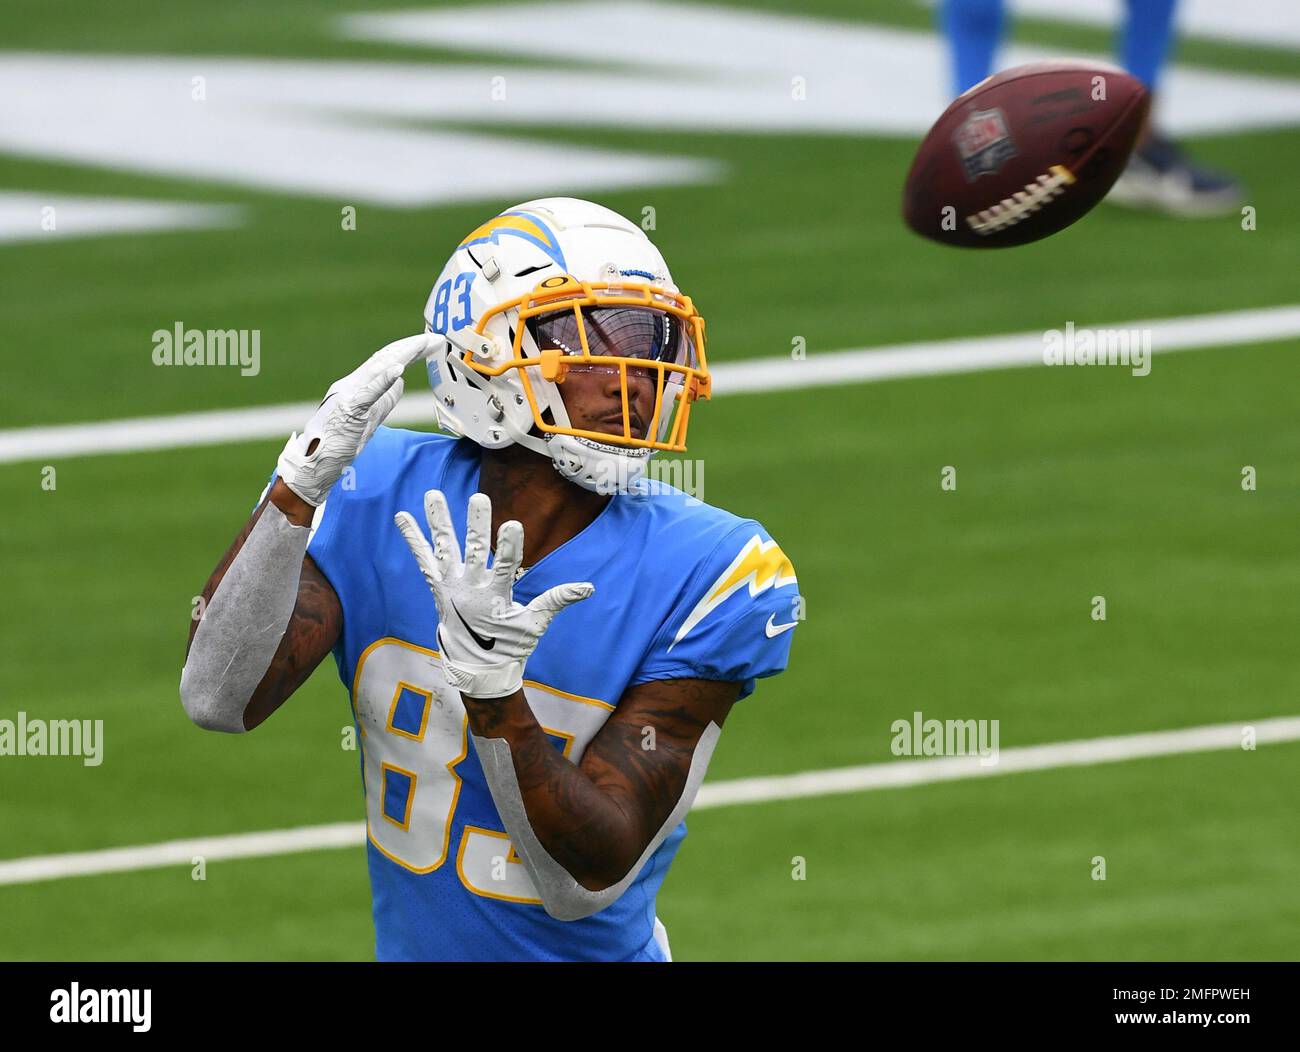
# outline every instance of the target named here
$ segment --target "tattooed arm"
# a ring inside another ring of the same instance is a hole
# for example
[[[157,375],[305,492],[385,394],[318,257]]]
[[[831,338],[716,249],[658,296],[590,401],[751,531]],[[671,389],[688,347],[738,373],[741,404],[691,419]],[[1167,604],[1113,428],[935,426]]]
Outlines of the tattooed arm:
[[[254,689],[243,711],[243,729],[251,730],[267,719],[309,676],[334,647],[342,631],[343,615],[338,596],[310,556],[304,554],[292,614],[268,668]],[[266,500],[258,507],[213,572],[202,592],[205,612],[226,574],[265,511],[268,503],[274,503],[293,527],[304,528],[310,526],[314,509],[295,495],[281,480],[277,480]],[[191,622],[186,656],[188,661],[201,620]],[[187,697],[183,679],[182,694],[187,710],[196,709],[195,701]],[[192,710],[191,715],[199,725],[206,725]]]
[[[463,697],[473,733],[482,738],[504,738],[509,743],[519,790],[533,831],[549,855],[588,891],[601,891],[624,879],[674,810],[683,793],[695,748],[710,721],[720,727],[740,691],[737,683],[692,679],[652,681],[629,689],[576,765],[561,755],[539,725],[521,691],[504,698],[485,700]]]

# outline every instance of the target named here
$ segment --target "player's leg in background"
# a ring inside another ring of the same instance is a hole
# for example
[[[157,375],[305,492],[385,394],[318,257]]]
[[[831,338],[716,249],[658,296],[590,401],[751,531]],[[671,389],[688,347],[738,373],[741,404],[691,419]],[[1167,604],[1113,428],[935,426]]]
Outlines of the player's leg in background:
[[[954,95],[958,95],[987,77],[992,71],[995,54],[1001,41],[1005,23],[1004,0],[943,0],[939,15],[942,29],[949,42],[953,65]]]
[[[1178,215],[1214,215],[1235,210],[1244,198],[1240,185],[1230,177],[1204,169],[1190,161],[1175,143],[1155,129],[1153,121],[1134,153],[1128,167],[1110,193],[1109,199],[1119,204],[1163,210]],[[1121,64],[1155,95],[1164,66],[1172,50],[1177,0],[1127,0],[1127,17],[1121,30],[1118,48]]]
[[[1119,43],[1119,56],[1123,67],[1144,83],[1150,92],[1154,92],[1161,72],[1170,51],[1174,28],[1174,15],[1178,0],[1127,0],[1128,17],[1122,25]]]

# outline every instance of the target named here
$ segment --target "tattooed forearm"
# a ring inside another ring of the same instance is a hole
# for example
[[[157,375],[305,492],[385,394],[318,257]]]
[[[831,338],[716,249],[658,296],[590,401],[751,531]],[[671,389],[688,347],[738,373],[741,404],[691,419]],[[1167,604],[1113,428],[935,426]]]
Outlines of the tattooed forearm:
[[[465,700],[475,735],[508,739],[520,790],[533,830],[549,854],[588,890],[600,890],[622,880],[672,812],[684,790],[696,744],[710,721],[721,725],[738,692],[737,684],[698,680],[674,680],[646,684],[629,690],[576,766],[562,755],[537,723],[522,693],[494,701]]]

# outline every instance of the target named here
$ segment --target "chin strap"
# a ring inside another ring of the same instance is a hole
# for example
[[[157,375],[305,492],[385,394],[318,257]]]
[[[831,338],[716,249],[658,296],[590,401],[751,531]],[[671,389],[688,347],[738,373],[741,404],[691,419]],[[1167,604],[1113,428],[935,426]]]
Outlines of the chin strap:
[[[629,492],[644,474],[653,451],[648,449],[632,449],[569,435],[547,434],[546,439],[546,453],[550,456],[554,468],[563,478],[589,491],[604,495]]]
[[[629,871],[617,884],[597,892],[582,887],[545,849],[532,829],[519,788],[509,743],[505,739],[471,736],[492,796],[511,842],[542,900],[543,907],[551,917],[564,921],[579,920],[603,910],[619,898],[633,882],[649,858],[683,819],[694,801],[721,732],[717,723],[710,721],[696,745],[682,794],[672,812]]]

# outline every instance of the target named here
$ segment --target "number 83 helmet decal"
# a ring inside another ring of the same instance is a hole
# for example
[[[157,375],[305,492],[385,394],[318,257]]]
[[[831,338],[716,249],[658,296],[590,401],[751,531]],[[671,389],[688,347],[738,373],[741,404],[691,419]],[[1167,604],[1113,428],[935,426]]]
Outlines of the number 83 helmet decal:
[[[640,477],[654,451],[683,452],[692,402],[711,393],[704,348],[704,321],[689,298],[679,294],[661,255],[639,227],[607,208],[582,200],[559,198],[529,202],[505,211],[466,236],[439,275],[425,308],[426,328],[447,338],[428,363],[441,428],[492,449],[518,444],[550,457],[560,475],[596,492],[624,491]],[[566,404],[562,391],[567,380],[572,388],[596,380],[601,396],[581,406]]]

